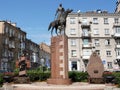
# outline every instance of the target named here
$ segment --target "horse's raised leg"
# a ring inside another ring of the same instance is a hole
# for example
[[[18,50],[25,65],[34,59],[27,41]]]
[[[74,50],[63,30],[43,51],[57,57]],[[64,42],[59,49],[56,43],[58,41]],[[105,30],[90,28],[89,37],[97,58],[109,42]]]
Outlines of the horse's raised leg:
[[[53,34],[53,29],[51,29],[51,36],[53,36],[53,35],[52,32]]]
[[[55,31],[58,37],[58,33],[56,28]]]

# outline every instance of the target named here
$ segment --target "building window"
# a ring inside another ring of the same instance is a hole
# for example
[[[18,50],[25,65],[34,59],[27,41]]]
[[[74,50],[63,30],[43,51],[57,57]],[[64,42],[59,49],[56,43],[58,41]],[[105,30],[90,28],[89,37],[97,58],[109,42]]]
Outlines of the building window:
[[[9,35],[11,38],[12,35],[12,31],[14,30],[10,29],[9,31]]]
[[[98,29],[94,29],[94,35],[98,35],[99,34],[99,30]]]
[[[116,33],[120,34],[120,27],[115,27],[115,33]]]
[[[83,56],[90,56],[92,52],[91,51],[90,49],[86,50],[88,49],[84,50],[83,51]]]
[[[8,33],[8,27],[5,28],[5,33]]]
[[[5,38],[5,44],[7,45],[9,41],[8,38]]]
[[[117,48],[116,51],[116,55],[119,56],[120,56],[120,48]]]
[[[120,39],[117,39],[116,42],[117,45],[120,45]]]
[[[100,55],[100,50],[96,50],[97,55]]]
[[[71,39],[71,46],[76,46],[76,40],[75,39]]]
[[[70,33],[71,35],[75,35],[76,33],[76,31],[73,27],[71,30],[70,28]]]
[[[93,18],[93,24],[98,24],[98,18]]]
[[[21,35],[20,37],[20,33],[18,33],[18,37],[20,40]]]
[[[9,50],[5,49],[2,51],[2,55],[5,57],[9,56],[8,55],[8,51]]]
[[[70,24],[75,24],[75,18],[70,18]]]
[[[74,71],[75,70],[77,70],[77,61],[73,61],[72,60],[71,65],[72,68],[70,68]]]
[[[111,51],[106,51],[106,55],[108,56],[111,56]]]
[[[89,40],[87,39],[83,39],[83,45],[88,45],[89,44]]]
[[[110,39],[106,39],[105,41],[105,45],[110,45]]]
[[[87,24],[87,18],[83,18],[82,20],[82,24],[85,25]]]
[[[108,24],[108,18],[104,18],[104,24]]]
[[[25,43],[23,41],[20,45],[22,49],[25,49]]]
[[[99,44],[99,39],[95,39],[95,46],[98,46]]]
[[[84,59],[84,64],[86,68],[88,64],[88,59]]]
[[[76,57],[77,56],[76,52],[77,54],[76,50],[71,50],[71,55],[72,57]]]
[[[107,62],[108,69],[112,69],[112,62]]]
[[[85,36],[89,36],[89,30],[87,29],[83,29],[83,31],[82,35]]]
[[[25,42],[26,37],[24,34],[23,39]]]
[[[105,35],[109,35],[109,29],[104,29],[105,33]]]
[[[117,23],[115,24],[119,23],[119,18],[114,18],[114,23]]]

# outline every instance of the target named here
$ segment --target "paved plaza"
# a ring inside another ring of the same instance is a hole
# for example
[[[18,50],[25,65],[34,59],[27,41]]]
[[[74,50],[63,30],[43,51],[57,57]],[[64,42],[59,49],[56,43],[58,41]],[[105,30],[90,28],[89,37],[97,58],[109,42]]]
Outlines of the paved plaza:
[[[70,85],[54,85],[48,84],[45,82],[33,82],[35,83],[27,84],[8,84],[6,83],[3,85],[3,89],[0,90],[68,90],[66,89],[71,90],[120,90],[120,88],[116,88],[116,86],[109,84],[92,84],[79,82],[73,83]]]

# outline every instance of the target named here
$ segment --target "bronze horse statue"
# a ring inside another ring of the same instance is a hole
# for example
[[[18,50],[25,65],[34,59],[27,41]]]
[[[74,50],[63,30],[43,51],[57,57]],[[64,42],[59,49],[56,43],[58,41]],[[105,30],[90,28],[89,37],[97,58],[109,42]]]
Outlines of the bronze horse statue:
[[[64,12],[60,18],[60,20],[55,20],[50,23],[48,29],[48,31],[51,30],[51,36],[53,32],[54,29],[55,31],[55,32],[58,36],[58,29],[61,35],[61,31],[64,30],[65,30],[66,25],[66,21],[67,15],[73,11],[72,9],[68,9],[65,11]]]

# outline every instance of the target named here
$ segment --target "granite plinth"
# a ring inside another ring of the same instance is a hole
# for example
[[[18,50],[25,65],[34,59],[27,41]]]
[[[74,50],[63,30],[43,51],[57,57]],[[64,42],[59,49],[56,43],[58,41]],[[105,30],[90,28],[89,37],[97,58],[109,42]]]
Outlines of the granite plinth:
[[[72,79],[55,79],[57,78],[54,79],[50,78],[52,79],[48,79],[47,82],[49,84],[64,85],[68,85],[72,83],[71,80]]]
[[[60,84],[62,85],[67,84],[71,84],[71,82],[68,76],[68,37],[65,35],[57,35],[59,36],[55,36],[51,38],[51,78],[47,80],[47,83],[52,84]]]

